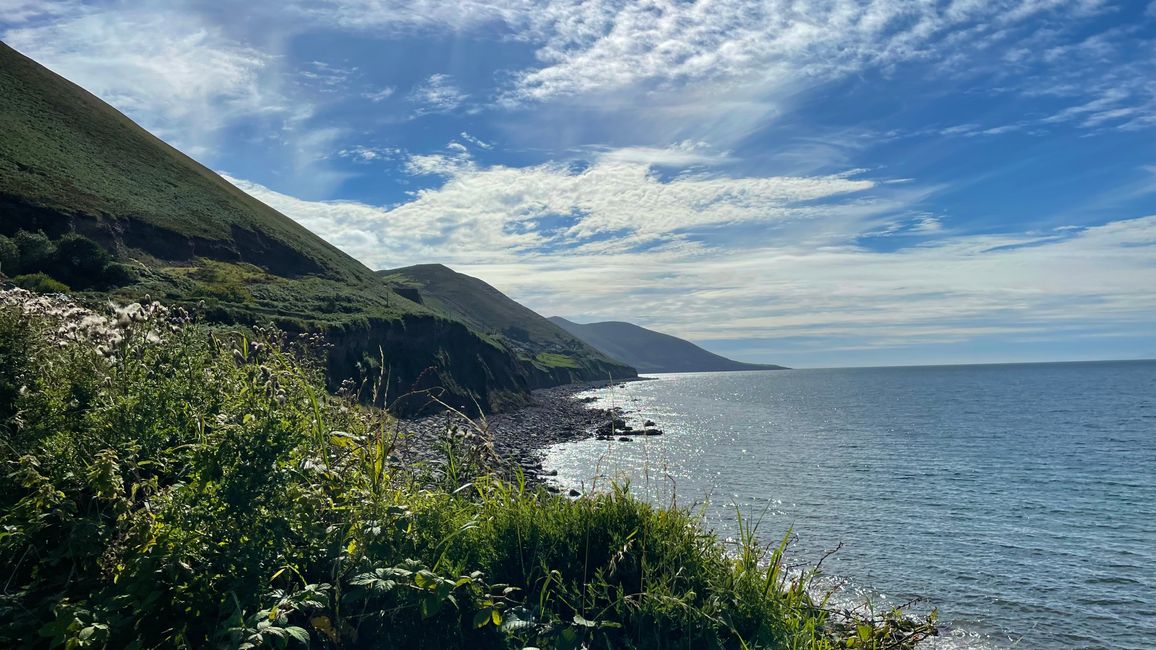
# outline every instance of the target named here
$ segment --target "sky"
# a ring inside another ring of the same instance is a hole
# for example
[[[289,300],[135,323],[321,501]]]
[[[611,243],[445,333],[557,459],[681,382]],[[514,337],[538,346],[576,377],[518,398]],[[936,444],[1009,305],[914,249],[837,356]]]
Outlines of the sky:
[[[1156,1],[1042,0],[652,0],[629,2],[610,0],[302,0],[81,2],[76,0],[0,0],[0,39],[104,99],[156,134],[376,270],[436,261],[483,279],[538,312],[578,321],[625,320],[680,336],[736,359],[804,367],[1156,358]]]

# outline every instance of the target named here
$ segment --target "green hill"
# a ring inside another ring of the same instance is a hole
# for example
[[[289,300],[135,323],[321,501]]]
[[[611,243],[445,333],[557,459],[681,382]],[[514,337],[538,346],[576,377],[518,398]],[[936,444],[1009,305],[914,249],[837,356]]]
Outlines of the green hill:
[[[84,217],[87,223],[73,223],[88,232],[115,238],[118,244],[167,260],[184,260],[196,257],[255,263],[279,275],[295,276],[315,274],[342,280],[367,279],[367,270],[351,258],[141,128],[105,102],[0,43],[0,164],[0,203],[5,215],[3,229],[11,231],[16,225],[36,225],[51,233],[62,228],[63,216]]]
[[[745,363],[732,360],[710,352],[688,341],[629,323],[611,321],[586,324],[575,323],[559,317],[550,317],[550,321],[586,342],[610,357],[623,361],[645,373],[727,371],[756,370],[782,370],[787,368],[778,365]]]
[[[328,365],[330,382],[376,372],[383,357],[390,382],[387,402],[413,390],[441,387],[454,407],[498,409],[522,400],[531,389],[573,379],[604,378],[599,363],[583,360],[573,372],[558,373],[444,311],[432,310],[397,293],[388,281],[287,217],[266,206],[143,129],[98,98],[0,42],[0,272],[29,288],[69,291],[94,300],[108,296],[128,301],[147,294],[170,303],[196,305],[211,321],[246,325],[271,322],[291,332],[323,332],[330,343]]]
[[[558,380],[562,382],[567,374],[575,373],[580,377],[595,375],[605,378],[633,377],[635,373],[631,368],[608,357],[542,316],[506,296],[490,285],[476,278],[456,272],[441,264],[424,264],[378,272],[381,276],[395,285],[395,289],[439,314],[461,321],[545,371],[558,374]]]

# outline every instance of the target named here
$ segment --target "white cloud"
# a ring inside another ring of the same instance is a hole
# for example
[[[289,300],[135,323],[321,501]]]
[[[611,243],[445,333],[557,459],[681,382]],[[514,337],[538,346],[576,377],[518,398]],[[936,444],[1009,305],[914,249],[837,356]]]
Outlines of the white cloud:
[[[1067,121],[1091,115],[1096,116],[1107,110],[1113,110],[1122,101],[1128,98],[1129,94],[1126,90],[1118,88],[1109,88],[1103,95],[1080,105],[1072,106],[1044,119],[1044,123],[1054,123]]]
[[[379,103],[393,96],[396,90],[393,86],[387,86],[376,91],[365,93],[361,96],[375,103]]]
[[[489,150],[493,148],[493,143],[484,141],[464,131],[460,133],[460,137],[467,142],[475,146],[484,150]]]
[[[440,175],[447,179],[440,188],[416,191],[413,200],[389,209],[350,203],[307,203],[244,181],[235,181],[247,191],[298,219],[326,238],[348,229],[380,232],[380,239],[372,247],[349,251],[373,266],[396,266],[439,255],[437,251],[451,251],[455,259],[510,261],[521,255],[535,255],[548,248],[580,253],[612,252],[644,247],[687,250],[701,246],[688,240],[695,231],[748,226],[761,229],[760,238],[791,223],[819,238],[829,229],[840,230],[843,219],[870,219],[894,205],[884,200],[852,197],[877,186],[873,181],[846,176],[739,178],[720,176],[685,176],[662,182],[647,164],[620,160],[611,152],[582,168],[552,163],[529,167],[478,166],[464,146],[452,141],[443,153],[408,156],[405,169],[413,175]],[[413,235],[422,243],[410,248],[406,235]],[[848,198],[837,206],[828,202]]]
[[[412,89],[408,99],[418,105],[417,114],[439,113],[450,112],[459,107],[470,97],[452,83],[450,75],[441,73],[431,75],[425,82]]]
[[[298,78],[314,85],[322,93],[340,93],[344,92],[350,81],[358,74],[359,70],[356,66],[346,67],[320,61],[309,61],[300,68],[296,74]]]
[[[337,155],[360,163],[367,163],[375,161],[396,159],[401,157],[404,153],[400,149],[392,147],[374,147],[359,145],[340,150]]]
[[[668,147],[647,147],[641,146],[614,148],[589,148],[593,151],[601,153],[600,159],[608,162],[631,163],[673,167],[712,166],[734,161],[728,152],[715,152],[706,142],[685,140]]]
[[[961,341],[992,334],[1034,336],[1107,325],[1121,332],[1141,330],[1156,319],[1156,216],[1116,221],[1100,226],[1038,234],[968,235],[946,230],[938,218],[915,209],[931,189],[856,178],[852,173],[837,176],[738,178],[716,175],[658,179],[647,165],[608,150],[584,168],[557,163],[521,168],[477,165],[463,148],[448,147],[444,159],[459,158],[458,163],[417,159],[447,178],[443,187],[418,191],[408,203],[382,207],[349,202],[308,202],[239,180],[233,182],[377,269],[435,260],[479,276],[542,313],[593,319],[630,319],[697,340],[790,338],[816,341],[850,336],[868,346]],[[886,252],[867,248],[860,239],[890,225],[922,242]]]
[[[487,0],[458,0],[454,2],[439,0],[307,0],[289,5],[312,21],[322,21],[351,29],[365,30],[392,35],[426,29],[450,29],[456,31],[472,30],[488,24],[520,24],[536,4],[528,0],[520,0],[498,3]]]
[[[1037,85],[1064,86],[1071,98],[1091,103],[1097,93],[1126,92],[1126,105],[1093,114],[1075,125],[1095,129],[1116,121],[1115,128],[1134,130],[1156,125],[1156,102],[1150,80],[1155,72],[1149,52],[1130,53],[1121,46],[1132,27],[1124,26],[1087,34],[1085,19],[1119,9],[1100,1],[1023,0],[916,2],[840,0],[802,4],[789,0],[720,0],[628,2],[624,0],[512,0],[501,3],[478,0],[444,3],[427,0],[334,0],[305,8],[314,19],[387,37],[401,33],[443,30],[495,34],[533,46],[540,64],[512,71],[506,86],[495,89],[501,104],[514,107],[539,102],[559,102],[614,116],[606,121],[624,121],[623,128],[651,133],[650,140],[664,144],[691,136],[727,147],[787,108],[795,95],[824,83],[871,69],[888,76],[907,63],[930,63],[939,75],[976,79],[982,75],[1010,85],[1013,92],[1038,93]],[[1021,123],[976,130],[968,135],[996,135],[1023,128]],[[1105,64],[1113,70],[1109,75],[1100,74]]]
[[[72,0],[0,0],[0,24],[18,25],[36,19],[52,18],[76,12],[79,7],[79,3]]]
[[[932,216],[926,216],[921,218],[912,225],[911,231],[918,233],[935,233],[940,231],[944,228],[939,218]]]
[[[177,11],[159,12],[119,9],[81,11],[55,21],[8,29],[3,35],[5,42],[63,76],[83,84],[85,88],[122,110],[147,128],[194,153],[207,151],[215,131],[239,116],[290,114],[289,106],[270,70],[275,61],[267,54],[232,40],[220,29],[193,14]]]
[[[784,0],[754,4],[743,0],[716,0],[699,2],[555,2],[538,10],[527,31],[544,40],[539,56],[547,65],[521,74],[509,98],[538,100],[576,93],[609,90],[640,83],[681,84],[689,80],[739,80],[775,90],[792,82],[845,76],[865,67],[883,68],[906,61],[938,59],[985,47],[1008,37],[1007,28],[1037,15],[1059,9],[1059,3],[1002,1],[986,3],[956,2],[945,8],[937,3],[856,2],[847,0],[802,5]],[[994,19],[1004,24],[1004,32],[994,32],[984,24]],[[942,49],[942,38],[953,36],[952,48]]]

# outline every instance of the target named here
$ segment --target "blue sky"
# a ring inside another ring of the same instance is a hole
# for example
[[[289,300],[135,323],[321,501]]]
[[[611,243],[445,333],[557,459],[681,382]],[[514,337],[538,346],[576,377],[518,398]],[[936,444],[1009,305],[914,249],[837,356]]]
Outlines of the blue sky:
[[[1156,357],[1156,3],[1040,0],[611,1],[253,0],[246,2],[104,2],[0,0],[0,39],[95,93],[162,137],[376,269],[433,261],[482,278],[541,313],[579,320],[628,320],[697,341],[715,351],[753,361],[820,366]]]

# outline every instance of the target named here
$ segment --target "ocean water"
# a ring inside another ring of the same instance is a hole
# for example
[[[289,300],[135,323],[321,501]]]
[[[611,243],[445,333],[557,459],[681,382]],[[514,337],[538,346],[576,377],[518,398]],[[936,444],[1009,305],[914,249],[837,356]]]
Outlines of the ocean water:
[[[635,491],[657,501],[704,505],[705,521],[725,537],[734,533],[735,509],[761,517],[760,534],[770,542],[793,530],[792,559],[813,561],[840,542],[841,549],[823,563],[824,571],[847,583],[841,598],[869,599],[883,607],[922,597],[919,608],[939,607],[944,634],[928,648],[1099,648],[1126,650],[1156,647],[1156,362],[1104,362],[655,375],[655,379],[594,391],[600,406],[618,405],[632,412],[627,421],[655,420],[667,434],[626,443],[589,440],[553,447],[545,462],[563,484],[585,490],[628,477]]]

